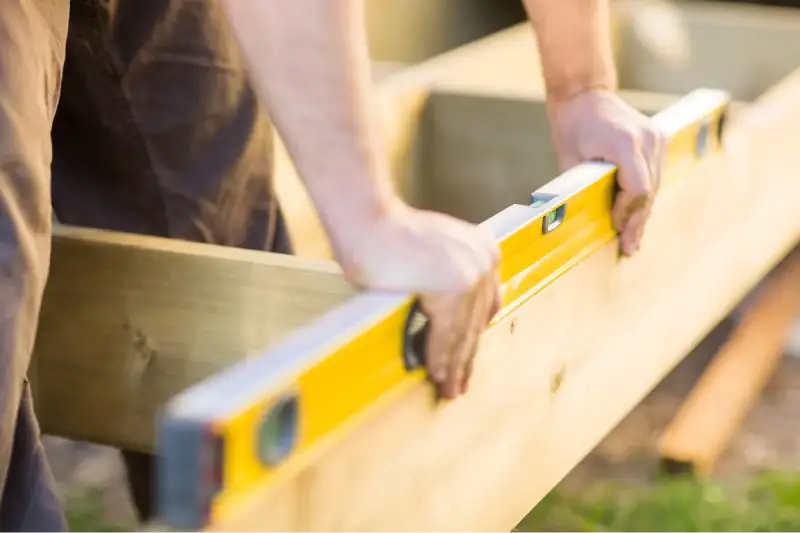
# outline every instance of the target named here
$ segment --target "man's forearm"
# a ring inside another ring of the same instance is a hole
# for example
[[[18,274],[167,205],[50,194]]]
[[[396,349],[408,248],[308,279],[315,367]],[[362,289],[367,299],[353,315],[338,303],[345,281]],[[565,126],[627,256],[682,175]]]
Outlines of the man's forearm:
[[[537,35],[548,98],[554,100],[563,100],[590,89],[616,90],[616,75],[610,37],[609,0],[522,0]]]
[[[371,77],[363,18],[363,0],[227,0],[226,6],[229,18],[249,67],[250,74],[285,144],[333,242],[334,248],[350,238],[349,234],[380,217],[396,200],[388,172],[387,161],[379,142],[371,106]]]

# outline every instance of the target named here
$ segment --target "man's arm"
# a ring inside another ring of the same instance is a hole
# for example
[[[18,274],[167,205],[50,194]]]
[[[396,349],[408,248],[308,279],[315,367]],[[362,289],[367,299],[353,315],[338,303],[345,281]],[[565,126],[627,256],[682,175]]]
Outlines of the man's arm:
[[[523,0],[537,37],[547,95],[547,105],[555,147],[563,170],[588,160],[600,159],[612,162],[620,169],[617,178],[620,190],[616,197],[612,214],[614,225],[620,233],[621,251],[629,256],[638,250],[655,195],[659,186],[664,139],[646,117],[628,105],[616,94],[617,78],[611,41],[609,0]]]
[[[555,100],[565,100],[587,90],[596,89],[614,91],[617,85],[615,68],[610,37],[609,0],[522,0],[535,30],[540,50],[542,66],[548,97]]]
[[[371,107],[371,76],[363,18],[363,1],[277,0],[228,0],[227,7],[229,18],[248,64],[251,78],[255,84],[319,213],[337,256],[348,253],[342,249],[358,238],[354,234],[381,218],[396,200],[389,174],[387,158],[380,144]]]
[[[452,398],[466,392],[479,337],[499,307],[500,297],[496,268],[499,257],[498,245],[484,229],[444,215],[413,209],[399,199],[391,184],[387,154],[381,145],[372,108],[372,92],[362,0],[227,0],[226,5],[232,27],[248,63],[250,74],[276,126],[319,213],[347,279],[365,288],[418,294],[421,307],[431,320],[425,361],[431,378],[440,385],[443,396]]]

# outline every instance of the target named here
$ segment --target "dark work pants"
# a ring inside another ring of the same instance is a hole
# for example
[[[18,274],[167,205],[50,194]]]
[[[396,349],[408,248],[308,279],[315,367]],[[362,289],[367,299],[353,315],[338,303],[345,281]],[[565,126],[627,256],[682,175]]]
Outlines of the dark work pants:
[[[0,0],[0,490],[0,531],[52,531],[65,529],[63,516],[43,452],[26,378],[49,264],[52,210],[63,223],[288,253],[290,245],[271,190],[271,130],[247,77],[217,0]],[[125,458],[137,508],[146,515],[150,512],[151,456],[126,452]]]

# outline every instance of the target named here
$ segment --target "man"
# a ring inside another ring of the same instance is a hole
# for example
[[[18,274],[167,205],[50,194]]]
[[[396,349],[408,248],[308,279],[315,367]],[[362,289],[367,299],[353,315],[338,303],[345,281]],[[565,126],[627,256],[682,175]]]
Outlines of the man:
[[[271,189],[270,127],[259,100],[274,119],[330,235],[336,256],[349,280],[366,288],[418,293],[431,322],[429,373],[451,399],[466,391],[477,340],[498,306],[497,245],[479,228],[440,214],[411,209],[396,196],[369,104],[371,87],[360,0],[71,0],[40,0],[4,0],[0,6],[0,374],[0,530],[64,530],[64,519],[42,448],[26,377],[50,255],[51,209],[65,223],[289,253],[291,247]],[[589,159],[604,158],[619,164],[621,192],[613,212],[625,254],[636,250],[658,181],[660,139],[647,120],[615,97],[615,74],[609,46],[606,0],[526,0],[526,7],[538,34],[548,92],[548,103],[555,144],[564,167]],[[139,510],[149,514],[149,456],[126,454]],[[237,41],[250,68],[246,74]]]

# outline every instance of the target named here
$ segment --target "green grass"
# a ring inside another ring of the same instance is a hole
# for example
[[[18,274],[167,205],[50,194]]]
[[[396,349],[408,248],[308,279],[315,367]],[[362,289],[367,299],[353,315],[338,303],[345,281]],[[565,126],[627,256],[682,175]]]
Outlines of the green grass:
[[[555,491],[546,497],[518,526],[517,531],[590,532],[596,531],[641,532],[659,531],[666,532],[736,532],[740,531],[763,532],[800,531],[800,473],[767,473],[740,483],[699,482],[687,477],[662,478],[649,485],[628,485],[616,483],[598,483],[594,489],[578,496]],[[90,492],[71,498],[66,507],[71,531],[135,531],[137,526],[131,524],[114,524],[104,518],[99,494]]]
[[[555,491],[546,497],[518,526],[518,531],[617,531],[626,532],[665,531],[687,532],[744,531],[757,532],[800,531],[800,473],[768,473],[738,484],[723,484],[712,482],[699,482],[686,477],[659,479],[651,485],[641,486],[614,484],[598,484],[595,489],[579,496],[563,494]]]
[[[67,502],[65,506],[65,511],[70,531],[77,532],[113,532],[136,531],[136,525],[130,524],[113,523],[105,517],[101,502],[101,495],[96,491],[87,491],[85,493],[71,497]]]

